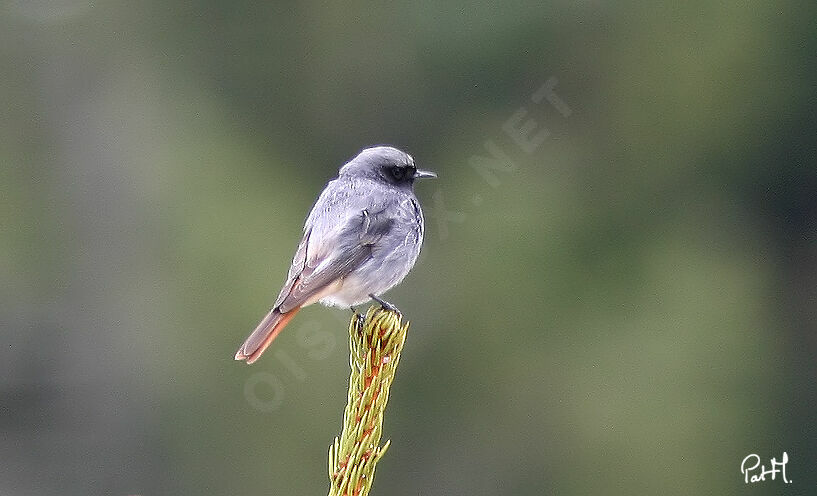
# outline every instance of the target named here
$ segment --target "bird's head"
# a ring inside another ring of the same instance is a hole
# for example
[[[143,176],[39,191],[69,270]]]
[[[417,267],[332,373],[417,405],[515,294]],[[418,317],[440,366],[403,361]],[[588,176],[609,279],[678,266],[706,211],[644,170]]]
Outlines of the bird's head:
[[[367,178],[400,188],[411,188],[416,179],[437,177],[434,172],[417,169],[413,158],[408,154],[391,146],[377,146],[362,150],[359,154],[340,169],[339,176],[345,176],[355,178]]]

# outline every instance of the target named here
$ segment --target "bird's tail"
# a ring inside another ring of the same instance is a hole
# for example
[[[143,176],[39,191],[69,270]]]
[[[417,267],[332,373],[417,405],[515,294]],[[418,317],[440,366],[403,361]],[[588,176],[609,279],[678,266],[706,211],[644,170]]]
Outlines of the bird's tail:
[[[277,308],[271,310],[248,337],[238,350],[235,356],[235,360],[246,360],[247,364],[251,364],[256,361],[277,336],[280,332],[299,311],[301,307],[296,307],[285,313],[279,312]]]

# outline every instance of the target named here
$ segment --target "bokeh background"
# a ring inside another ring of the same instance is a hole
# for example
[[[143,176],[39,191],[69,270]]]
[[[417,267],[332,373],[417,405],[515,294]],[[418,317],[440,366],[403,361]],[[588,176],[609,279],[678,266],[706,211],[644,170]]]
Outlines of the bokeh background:
[[[815,284],[817,274],[816,73],[815,2],[776,2],[393,2],[387,5],[289,2],[19,0],[0,3],[0,495],[322,494],[327,490],[326,449],[340,428],[348,375],[345,310],[309,307],[254,367],[233,362],[232,353],[276,297],[311,203],[340,165],[367,144],[392,143],[441,176],[417,187],[427,215],[426,243],[419,265],[388,297],[413,321],[384,428],[393,445],[380,465],[373,494],[560,494],[812,494],[817,484]],[[785,450],[790,458],[787,487],[779,480],[746,487],[738,467],[749,453],[779,458]],[[545,139],[534,150],[523,150],[504,129],[527,125]],[[482,174],[468,163],[488,155],[494,145],[511,167]],[[565,109],[532,97],[549,80]]]

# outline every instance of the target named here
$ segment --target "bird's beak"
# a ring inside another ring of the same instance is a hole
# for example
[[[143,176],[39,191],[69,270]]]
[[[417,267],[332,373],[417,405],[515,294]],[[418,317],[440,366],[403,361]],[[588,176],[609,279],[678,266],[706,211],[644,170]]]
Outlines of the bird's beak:
[[[431,171],[417,169],[414,175],[415,180],[416,179],[421,178],[436,178],[437,174]]]

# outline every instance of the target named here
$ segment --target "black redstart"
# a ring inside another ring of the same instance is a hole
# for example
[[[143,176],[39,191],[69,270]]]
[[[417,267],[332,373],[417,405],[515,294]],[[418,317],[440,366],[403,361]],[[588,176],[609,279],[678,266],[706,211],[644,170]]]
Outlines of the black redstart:
[[[273,307],[237,351],[234,359],[254,363],[301,308],[318,301],[329,306],[351,307],[373,299],[387,307],[391,306],[378,297],[402,281],[413,266],[420,252],[424,230],[424,221],[420,205],[413,189],[414,179],[437,176],[432,172],[417,170],[411,156],[393,147],[379,146],[365,149],[340,169],[337,178],[329,182],[314,205],[304,225],[304,234],[295,254],[285,283]]]

